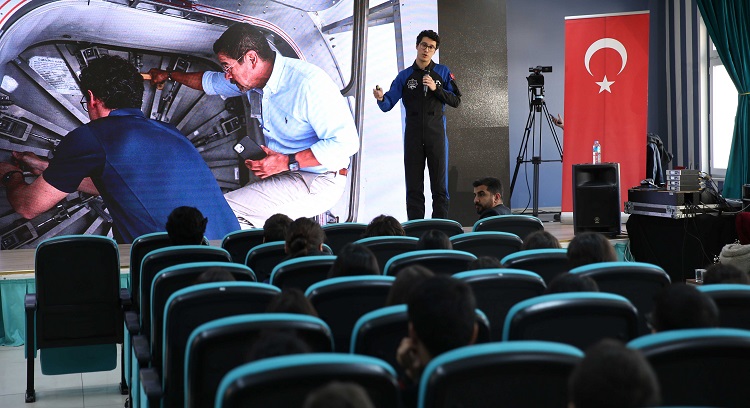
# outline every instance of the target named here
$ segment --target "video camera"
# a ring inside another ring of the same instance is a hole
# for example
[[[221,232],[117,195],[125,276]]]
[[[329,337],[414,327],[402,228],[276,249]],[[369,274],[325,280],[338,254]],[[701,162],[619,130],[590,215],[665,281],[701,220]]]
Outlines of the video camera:
[[[530,67],[529,70],[532,74],[527,77],[528,85],[531,88],[540,88],[544,87],[544,76],[540,73],[545,72],[552,72],[552,66],[538,66],[534,67]]]

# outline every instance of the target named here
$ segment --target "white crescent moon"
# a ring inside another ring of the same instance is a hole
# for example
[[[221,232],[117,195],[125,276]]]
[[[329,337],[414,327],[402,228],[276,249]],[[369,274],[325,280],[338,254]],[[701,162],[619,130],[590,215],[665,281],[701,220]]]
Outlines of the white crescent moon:
[[[622,72],[626,65],[627,61],[627,51],[624,45],[616,39],[610,38],[601,38],[590,45],[585,54],[585,66],[590,75],[594,76],[590,69],[589,65],[591,57],[599,50],[606,48],[610,48],[616,51],[620,54],[622,61],[622,65],[618,74]]]

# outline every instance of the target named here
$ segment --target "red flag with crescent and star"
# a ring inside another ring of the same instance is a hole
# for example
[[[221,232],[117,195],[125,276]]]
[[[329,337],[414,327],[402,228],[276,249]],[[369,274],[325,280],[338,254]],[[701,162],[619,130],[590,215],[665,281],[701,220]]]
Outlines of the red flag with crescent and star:
[[[602,152],[602,162],[620,162],[620,189],[621,203],[627,200],[627,190],[638,184],[645,177],[647,118],[649,26],[649,12],[638,12],[625,14],[566,18],[565,39],[565,73],[562,212],[572,212],[572,164],[592,163],[592,148],[595,140],[600,141]]]

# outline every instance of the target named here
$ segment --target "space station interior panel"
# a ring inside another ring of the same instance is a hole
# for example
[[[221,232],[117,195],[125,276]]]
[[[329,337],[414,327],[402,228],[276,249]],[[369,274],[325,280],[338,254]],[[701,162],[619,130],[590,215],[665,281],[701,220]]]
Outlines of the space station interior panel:
[[[317,13],[302,8],[322,9],[333,6],[337,2],[250,2],[237,14],[237,2],[212,1],[212,8],[196,9],[195,3],[186,1],[94,2],[63,0],[56,2],[41,2],[37,9],[29,7],[26,15],[14,18],[10,28],[4,27],[0,45],[12,43],[17,47],[23,46],[15,56],[0,51],[0,68],[3,78],[0,88],[0,162],[13,162],[12,151],[31,152],[47,159],[54,157],[55,148],[71,130],[89,121],[87,112],[83,108],[77,77],[88,62],[103,55],[116,55],[131,61],[143,74],[152,68],[191,72],[221,69],[213,57],[211,44],[238,15],[264,17],[253,21],[265,32],[272,46],[285,56],[305,59],[321,67],[343,88],[344,80],[333,52],[310,15]],[[245,134],[262,144],[263,136],[250,112],[252,108],[245,97],[226,98],[210,96],[171,80],[158,87],[146,82],[142,110],[149,118],[173,124],[189,139],[205,160],[223,191],[232,191],[252,180],[253,176],[232,148]],[[7,199],[5,189],[0,189],[0,249],[33,248],[42,240],[57,235],[89,233],[112,236],[112,220],[101,198],[78,192],[70,194],[53,208],[32,219],[24,219],[13,210]],[[31,36],[17,24],[32,24],[34,17],[39,20],[37,29],[49,30],[49,35]],[[87,18],[97,22],[104,17],[113,23],[96,30],[84,30]],[[30,183],[38,176],[25,169],[24,179]],[[141,27],[148,31],[158,27],[159,35],[139,32]],[[6,37],[14,36],[33,41],[28,44]],[[68,11],[55,6],[57,2],[71,5]],[[160,9],[155,3],[172,5]],[[117,17],[130,19],[125,25]],[[342,197],[342,203],[348,202],[349,197]],[[346,219],[346,214],[336,214],[340,218]]]

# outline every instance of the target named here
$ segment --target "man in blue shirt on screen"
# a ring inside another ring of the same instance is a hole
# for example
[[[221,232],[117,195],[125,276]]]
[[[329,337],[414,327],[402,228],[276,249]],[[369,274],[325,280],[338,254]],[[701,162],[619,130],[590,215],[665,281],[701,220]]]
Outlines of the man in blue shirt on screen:
[[[246,160],[245,164],[260,180],[228,193],[224,196],[243,226],[261,227],[272,214],[282,213],[293,219],[318,215],[330,209],[341,197],[346,186],[346,176],[350,158],[359,148],[359,140],[350,109],[333,80],[319,67],[301,60],[285,57],[273,50],[261,31],[247,23],[237,23],[228,28],[214,44],[213,48],[224,72],[171,72],[155,69],[150,70],[152,82],[157,84],[170,79],[212,95],[216,94],[227,97],[246,96],[256,112],[266,143],[262,148],[267,156],[259,160]]]
[[[8,163],[0,163],[1,182],[7,189],[7,197],[15,211],[26,219],[31,219],[48,210],[76,190],[93,195],[100,195],[113,220],[113,235],[119,243],[130,243],[140,235],[164,230],[169,215],[175,207],[186,206],[196,207],[208,220],[205,234],[208,239],[218,240],[228,233],[240,228],[208,166],[189,140],[171,125],[147,119],[140,109],[144,90],[143,78],[134,66],[122,58],[106,55],[90,62],[81,72],[80,85],[83,96],[81,103],[92,121],[70,132],[58,146],[52,159],[48,162],[29,152],[13,152],[14,159],[39,176],[30,184],[26,183],[20,168]]]

